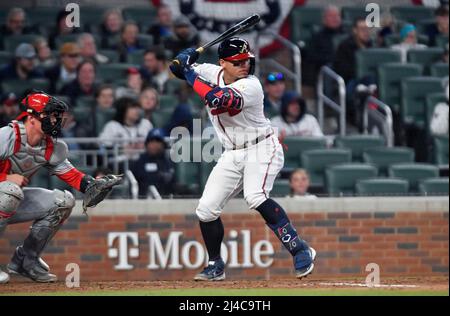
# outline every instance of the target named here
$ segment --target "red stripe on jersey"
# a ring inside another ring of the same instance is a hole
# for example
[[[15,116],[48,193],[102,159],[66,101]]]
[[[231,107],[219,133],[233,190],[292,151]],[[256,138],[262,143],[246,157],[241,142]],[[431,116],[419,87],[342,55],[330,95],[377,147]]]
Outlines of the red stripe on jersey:
[[[62,180],[72,187],[79,191],[82,178],[86,175],[75,168],[71,168],[68,172],[61,174],[56,175]]]
[[[14,145],[13,153],[15,154],[16,153],[20,150],[21,144],[21,137],[19,125],[16,123],[13,124],[16,137]]]
[[[49,136],[47,136],[46,139],[46,148],[44,158],[45,156],[46,161],[49,161],[53,153],[54,148],[54,144],[52,138]]]
[[[11,164],[10,160],[2,160],[4,161],[0,161],[0,182],[5,181],[6,181],[7,176],[9,173],[11,169]]]

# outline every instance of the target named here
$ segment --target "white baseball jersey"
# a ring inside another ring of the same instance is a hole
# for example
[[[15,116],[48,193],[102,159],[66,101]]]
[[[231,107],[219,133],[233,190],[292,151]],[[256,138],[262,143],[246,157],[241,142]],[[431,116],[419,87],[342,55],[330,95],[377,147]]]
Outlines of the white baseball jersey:
[[[211,108],[207,107],[209,117],[221,142],[226,149],[230,149],[241,146],[246,142],[250,141],[262,136],[267,136],[273,132],[270,121],[265,117],[263,105],[264,93],[260,82],[256,76],[250,75],[247,77],[236,81],[228,85],[224,84],[223,71],[221,67],[213,64],[197,64],[192,68],[202,77],[206,80],[221,87],[227,87],[232,89],[238,93],[242,98],[243,102],[242,111],[232,117],[228,112],[216,115],[211,114]]]

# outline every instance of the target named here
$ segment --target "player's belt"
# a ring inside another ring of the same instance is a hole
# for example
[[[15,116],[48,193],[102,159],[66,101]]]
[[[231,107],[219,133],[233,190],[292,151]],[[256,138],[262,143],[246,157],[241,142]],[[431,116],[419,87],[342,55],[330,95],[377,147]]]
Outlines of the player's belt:
[[[270,137],[274,134],[273,131],[268,134],[264,136],[260,136],[255,139],[251,141],[245,142],[243,145],[239,146],[234,145],[232,149],[233,150],[237,150],[244,149],[257,144],[262,141]]]

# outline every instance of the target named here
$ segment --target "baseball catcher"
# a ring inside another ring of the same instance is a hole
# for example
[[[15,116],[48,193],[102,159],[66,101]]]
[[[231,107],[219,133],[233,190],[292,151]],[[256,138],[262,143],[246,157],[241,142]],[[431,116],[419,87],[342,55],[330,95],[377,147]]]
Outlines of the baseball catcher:
[[[109,191],[121,180],[120,176],[109,175],[102,178],[96,179],[77,170],[68,160],[68,147],[64,142],[57,138],[65,121],[65,114],[68,110],[68,106],[61,100],[42,92],[31,92],[21,102],[22,113],[7,126],[0,129],[0,237],[9,224],[33,221],[29,234],[21,245],[17,247],[11,261],[7,266],[9,274],[19,274],[37,282],[56,282],[56,276],[50,273],[50,267],[42,260],[41,255],[46,247],[69,216],[75,204],[75,199],[69,191],[53,190],[38,188],[26,187],[31,177],[42,167],[46,168],[51,174],[56,176],[77,190],[85,194],[83,208],[94,206],[104,199]],[[0,270],[0,283],[6,283],[9,279],[9,275]]]

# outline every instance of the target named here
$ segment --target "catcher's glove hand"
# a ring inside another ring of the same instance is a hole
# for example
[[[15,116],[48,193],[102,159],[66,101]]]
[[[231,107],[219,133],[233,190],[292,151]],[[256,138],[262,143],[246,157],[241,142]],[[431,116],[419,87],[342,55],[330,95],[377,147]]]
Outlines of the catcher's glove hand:
[[[88,207],[95,207],[99,203],[105,199],[110,192],[114,186],[120,184],[123,178],[123,175],[115,175],[109,174],[111,175],[106,175],[91,181],[86,188],[84,195],[82,207],[83,207],[83,213],[86,214]]]

